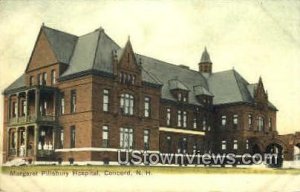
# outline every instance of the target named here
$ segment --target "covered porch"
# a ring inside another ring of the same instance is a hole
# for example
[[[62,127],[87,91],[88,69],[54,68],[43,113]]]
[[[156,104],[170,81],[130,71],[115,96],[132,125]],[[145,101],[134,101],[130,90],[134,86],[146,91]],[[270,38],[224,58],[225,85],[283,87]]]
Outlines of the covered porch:
[[[38,125],[33,125],[15,127],[8,128],[8,137],[7,135],[8,141],[8,159],[11,160],[17,158],[29,159],[36,160],[40,158],[51,158],[54,154],[55,144],[56,144],[55,140],[56,128],[55,126]]]

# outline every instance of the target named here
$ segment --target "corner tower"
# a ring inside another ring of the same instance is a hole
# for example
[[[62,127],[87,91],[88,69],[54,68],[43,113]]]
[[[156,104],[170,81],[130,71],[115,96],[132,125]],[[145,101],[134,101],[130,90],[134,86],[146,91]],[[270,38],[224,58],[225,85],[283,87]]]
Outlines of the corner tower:
[[[212,62],[211,62],[209,53],[207,51],[206,46],[204,50],[205,51],[203,51],[199,65],[199,72],[204,73],[212,73]]]

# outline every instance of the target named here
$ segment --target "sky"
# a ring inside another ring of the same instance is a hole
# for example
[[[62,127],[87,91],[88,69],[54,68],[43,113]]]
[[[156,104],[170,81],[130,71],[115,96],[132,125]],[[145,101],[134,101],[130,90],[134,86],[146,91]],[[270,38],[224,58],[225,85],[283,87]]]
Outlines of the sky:
[[[214,0],[206,1],[66,1],[0,1],[0,63],[1,67],[0,74],[0,88],[1,92],[18,77],[24,72],[36,40],[40,28],[43,22],[47,26],[71,33],[79,36],[90,32],[100,27],[104,28],[105,32],[121,46],[124,46],[129,35],[135,52],[175,64],[184,64],[197,71],[202,51],[206,45],[213,64],[213,71],[217,72],[234,68],[250,83],[257,83],[260,75],[269,95],[269,99],[279,110],[277,114],[277,128],[280,134],[291,133],[300,130],[298,123],[300,119],[300,85],[298,77],[300,70],[300,2],[295,0],[271,1],[254,0],[236,1],[225,0],[221,1]],[[3,126],[3,96],[0,103],[0,126]]]

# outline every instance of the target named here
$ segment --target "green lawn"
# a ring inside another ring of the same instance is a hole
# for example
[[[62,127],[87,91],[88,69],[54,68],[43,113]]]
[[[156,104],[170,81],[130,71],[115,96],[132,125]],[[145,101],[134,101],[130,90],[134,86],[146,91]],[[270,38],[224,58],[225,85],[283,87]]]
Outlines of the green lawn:
[[[1,167],[1,172],[5,174],[9,174],[11,170],[12,171],[18,171],[31,172],[35,171],[39,172],[44,171],[70,171],[68,172],[77,171],[97,171],[101,173],[108,171],[114,171],[118,172],[125,171],[129,171],[129,170],[133,172],[138,171],[149,171],[153,174],[300,174],[300,169],[265,169],[243,168],[234,168],[200,167],[160,167],[138,166],[80,166],[65,166],[53,165],[37,166],[31,165],[33,166],[6,167]]]

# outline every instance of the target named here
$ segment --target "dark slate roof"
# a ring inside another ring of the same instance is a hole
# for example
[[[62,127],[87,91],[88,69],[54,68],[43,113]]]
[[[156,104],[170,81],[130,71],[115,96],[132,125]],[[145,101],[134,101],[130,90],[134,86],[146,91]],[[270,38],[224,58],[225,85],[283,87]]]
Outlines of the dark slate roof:
[[[212,63],[208,52],[207,51],[206,46],[202,54],[201,58],[200,63]]]
[[[169,85],[169,89],[172,90],[176,90],[176,89],[188,91],[190,90],[186,87],[188,86],[183,85],[185,84],[180,81],[181,80],[175,79],[171,79],[171,81],[170,79],[168,83]]]
[[[100,28],[91,33],[79,37],[76,45],[74,51],[72,59],[71,57],[70,65],[67,70],[63,73],[61,77],[77,73],[88,70],[92,70],[92,69],[101,71],[111,73],[113,72],[112,65],[113,61],[112,52],[120,48],[116,43],[107,36],[102,28]]]
[[[198,96],[202,95],[211,96],[215,96],[206,89],[200,85],[196,85],[198,86],[194,86],[194,93],[196,96],[200,95]]]
[[[234,70],[224,71],[210,74],[208,73],[202,73],[183,67],[165,62],[149,57],[138,54],[135,54],[136,59],[141,68],[143,82],[161,86],[162,94],[162,98],[168,100],[177,101],[169,91],[173,89],[179,89],[189,91],[189,103],[202,106],[197,100],[196,95],[204,95],[213,96],[213,105],[227,104],[240,102],[253,103],[253,95],[256,84],[249,84],[239,73]],[[69,63],[69,67],[61,76],[62,78],[84,72],[93,70],[113,74],[113,65],[114,54],[119,60],[124,50],[118,45],[100,28],[95,31],[79,37],[55,30],[44,26],[43,28],[57,56],[61,62]],[[25,86],[25,79],[23,75],[9,86],[5,91],[17,89]],[[201,62],[207,62],[212,63],[206,47],[201,58]],[[276,109],[272,103],[269,103],[269,106]]]
[[[8,93],[6,92],[14,90],[19,89],[25,87],[25,74],[23,74],[18,78],[10,85],[4,90],[4,93]]]
[[[176,101],[176,98],[174,98],[170,91],[169,82],[171,80],[178,79],[180,82],[181,86],[183,85],[185,89],[190,91],[189,94],[189,100],[188,98],[189,103],[202,106],[201,105],[198,101],[197,102],[196,96],[193,91],[193,87],[197,85],[201,85],[205,88],[208,89],[208,87],[205,79],[199,72],[180,67],[180,66],[175,65],[171,64],[152,58],[146,56],[138,55],[139,58],[141,58],[141,62],[144,69],[154,75],[156,79],[157,79],[163,84],[162,91],[162,98],[164,99]]]
[[[74,48],[78,37],[74,35],[70,34],[60,31],[44,26],[43,25],[42,29],[47,37],[48,40],[58,60],[63,63],[68,64],[72,55],[73,51]]]
[[[215,97],[214,96],[213,103],[216,104],[222,104],[238,102],[247,102],[251,103],[252,102],[252,98],[247,88],[249,84],[245,79],[241,77],[239,73],[238,73],[234,70],[227,70],[229,71],[224,71],[211,74],[208,78],[209,90]]]

